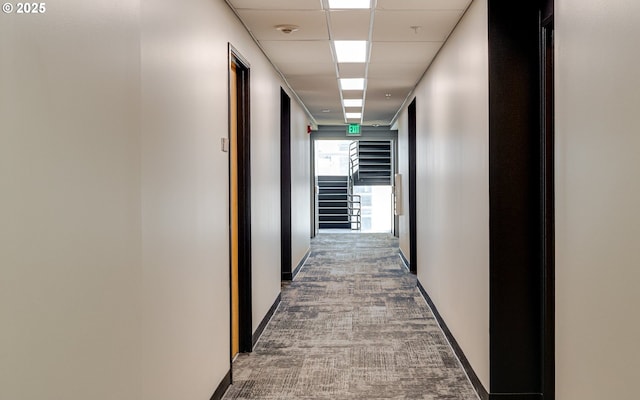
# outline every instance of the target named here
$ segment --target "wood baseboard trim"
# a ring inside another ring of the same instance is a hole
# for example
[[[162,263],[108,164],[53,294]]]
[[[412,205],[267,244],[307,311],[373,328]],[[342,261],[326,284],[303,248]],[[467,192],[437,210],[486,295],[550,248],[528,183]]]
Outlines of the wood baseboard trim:
[[[211,400],[221,400],[227,390],[231,384],[231,379],[232,374],[231,369],[230,369],[220,383],[211,397]]]
[[[252,349],[258,341],[264,330],[268,324],[272,316],[273,316],[281,301],[281,294],[279,293],[276,299],[264,317],[253,335],[252,340]]]
[[[430,308],[433,314],[441,328],[454,352],[458,358],[470,381],[481,400],[489,400],[493,399],[483,385],[467,359],[464,353],[447,326],[444,320],[438,311],[430,297],[418,279],[417,281],[417,287]],[[500,398],[500,400],[506,400],[509,398]]]

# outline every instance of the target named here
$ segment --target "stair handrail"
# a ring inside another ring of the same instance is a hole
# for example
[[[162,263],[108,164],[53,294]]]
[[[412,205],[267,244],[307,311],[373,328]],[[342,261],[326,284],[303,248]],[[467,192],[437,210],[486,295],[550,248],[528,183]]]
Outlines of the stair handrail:
[[[351,230],[361,230],[361,196],[358,194],[353,194],[351,193],[347,195],[348,197],[348,201],[349,219]]]
[[[351,175],[347,177],[347,196],[348,216],[351,230],[361,230],[361,195],[353,193],[354,189],[354,183],[353,178]]]
[[[359,178],[359,141],[351,141],[349,148],[349,176],[352,180]]]

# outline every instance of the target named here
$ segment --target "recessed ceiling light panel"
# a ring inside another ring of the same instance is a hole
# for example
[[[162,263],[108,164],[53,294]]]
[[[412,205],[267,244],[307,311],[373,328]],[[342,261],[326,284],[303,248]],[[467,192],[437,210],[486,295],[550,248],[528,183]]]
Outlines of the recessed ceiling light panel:
[[[362,113],[358,112],[356,113],[345,113],[345,117],[348,119],[361,119],[362,115]]]
[[[361,99],[344,99],[343,102],[344,107],[362,107],[363,103],[363,100]]]
[[[363,78],[342,78],[340,79],[339,80],[341,89],[344,90],[364,90],[365,79]]]
[[[329,8],[334,9],[369,9],[371,6],[371,0],[328,0]]]
[[[367,59],[367,41],[359,40],[336,40],[334,43],[338,63],[364,63]]]

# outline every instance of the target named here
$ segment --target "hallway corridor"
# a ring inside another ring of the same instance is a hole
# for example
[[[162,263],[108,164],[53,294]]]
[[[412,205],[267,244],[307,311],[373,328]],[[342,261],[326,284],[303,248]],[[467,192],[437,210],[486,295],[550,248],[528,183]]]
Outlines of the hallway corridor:
[[[251,354],[241,354],[233,365],[233,384],[223,399],[327,399],[428,399],[469,400],[478,398],[416,286],[416,278],[407,271],[399,257],[397,239],[387,234],[323,233],[311,241],[311,255],[294,281],[283,288],[280,306]]]

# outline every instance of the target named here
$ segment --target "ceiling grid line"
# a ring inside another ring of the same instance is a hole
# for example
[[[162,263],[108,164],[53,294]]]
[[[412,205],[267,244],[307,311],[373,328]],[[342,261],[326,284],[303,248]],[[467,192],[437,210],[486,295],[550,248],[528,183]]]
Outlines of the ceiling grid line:
[[[334,40],[332,32],[331,15],[327,10],[329,11],[328,0],[322,0],[322,7],[325,11],[325,15],[328,31],[328,35],[330,43]],[[331,48],[332,56],[336,78],[336,82],[340,78],[340,74],[336,51],[334,46],[330,46]],[[344,115],[344,109],[341,105],[344,103],[344,99],[343,90],[338,91],[341,107]],[[331,111],[331,108],[324,108],[321,110],[327,110]],[[339,83],[337,84],[340,90]]]
[[[236,9],[232,5],[229,0],[225,0],[225,1],[245,28],[258,47],[268,60],[276,72],[281,78],[293,96],[298,102],[301,106],[309,118],[312,125],[319,125],[314,115],[310,111],[302,100],[297,93],[289,83],[285,76],[275,64],[271,59],[249,28],[239,15]]]
[[[391,125],[438,52],[470,5],[472,0],[371,0],[367,9],[352,9],[343,5],[338,9],[329,7],[329,0],[226,0],[253,38],[316,123],[320,125],[344,125],[351,121],[345,114],[359,108],[361,113],[359,121],[364,125]],[[340,63],[333,43],[343,40],[366,41],[366,59],[364,63]],[[365,84],[362,90],[342,93],[340,78],[362,78]],[[347,106],[345,100],[362,97],[362,106],[352,103]],[[278,25],[292,26],[292,29],[277,30]]]
[[[441,50],[444,45],[460,22],[470,7],[472,0],[467,5],[462,14],[454,26],[453,26],[442,45],[437,52],[416,83],[420,82],[425,77],[431,66],[433,62]],[[400,108],[396,112],[390,122],[390,126],[395,125],[400,115],[400,113],[410,102],[415,92],[415,86],[406,96]]]

